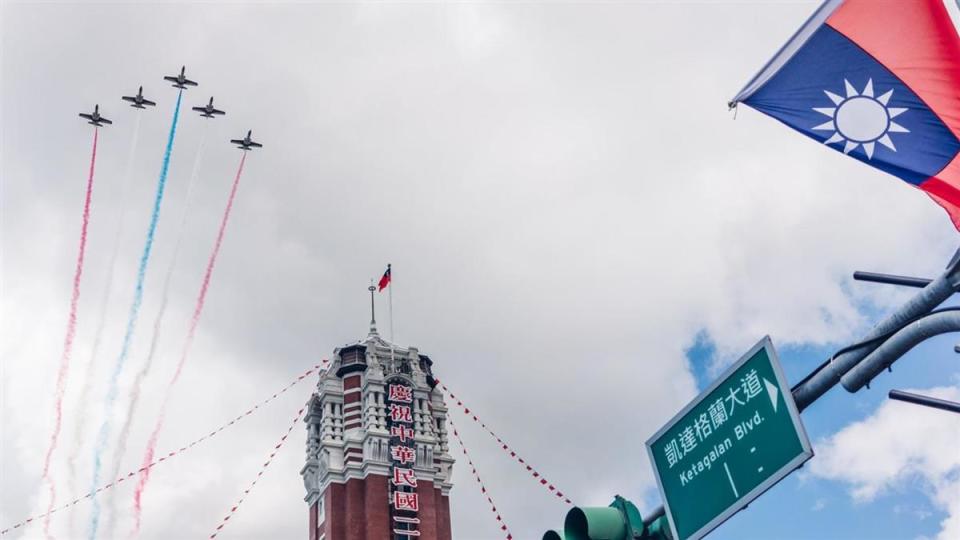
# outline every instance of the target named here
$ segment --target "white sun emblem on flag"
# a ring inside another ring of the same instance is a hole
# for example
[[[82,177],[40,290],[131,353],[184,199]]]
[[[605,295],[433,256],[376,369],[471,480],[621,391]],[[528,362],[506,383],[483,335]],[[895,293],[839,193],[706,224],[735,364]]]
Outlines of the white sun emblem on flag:
[[[872,79],[868,80],[862,92],[858,93],[851,83],[845,79],[846,98],[828,91],[823,91],[836,107],[816,107],[812,109],[831,118],[829,121],[812,128],[814,130],[834,132],[823,144],[844,142],[843,153],[849,153],[861,145],[868,159],[872,158],[877,142],[895,152],[896,148],[888,133],[909,133],[908,129],[892,120],[909,109],[905,108],[889,107],[887,105],[893,93],[893,88],[879,97],[875,97]]]

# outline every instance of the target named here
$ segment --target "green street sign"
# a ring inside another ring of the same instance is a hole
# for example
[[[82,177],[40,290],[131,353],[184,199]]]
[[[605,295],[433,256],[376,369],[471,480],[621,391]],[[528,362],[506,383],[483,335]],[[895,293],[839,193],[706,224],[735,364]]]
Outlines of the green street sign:
[[[700,539],[813,456],[810,445],[769,335],[763,339],[645,443],[675,540]]]

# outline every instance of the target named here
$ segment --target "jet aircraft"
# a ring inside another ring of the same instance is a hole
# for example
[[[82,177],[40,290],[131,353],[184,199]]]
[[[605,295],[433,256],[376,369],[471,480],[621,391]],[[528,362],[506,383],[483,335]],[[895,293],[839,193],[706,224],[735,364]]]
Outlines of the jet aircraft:
[[[192,110],[197,111],[201,113],[200,115],[207,118],[214,118],[214,115],[225,115],[224,111],[217,109],[213,106],[213,97],[211,97],[207,105],[198,107],[192,107]]]
[[[172,86],[183,90],[187,89],[187,86],[199,86],[195,81],[190,80],[185,77],[185,66],[182,66],[181,72],[175,76],[164,76],[164,80],[166,80],[174,83]]]
[[[254,148],[261,148],[262,144],[256,142],[251,139],[252,131],[251,129],[243,139],[233,139],[229,141],[233,144],[237,144],[239,148],[245,151],[250,150]]]
[[[157,104],[152,101],[147,99],[143,96],[142,91],[143,87],[141,85],[136,96],[121,96],[124,101],[132,102],[131,107],[141,109],[145,109],[144,105],[150,106],[154,106]]]
[[[89,114],[87,113],[79,113],[79,116],[85,119],[87,119],[89,124],[101,127],[105,124],[112,124],[112,121],[100,115],[99,110],[99,106],[97,103],[93,112]]]

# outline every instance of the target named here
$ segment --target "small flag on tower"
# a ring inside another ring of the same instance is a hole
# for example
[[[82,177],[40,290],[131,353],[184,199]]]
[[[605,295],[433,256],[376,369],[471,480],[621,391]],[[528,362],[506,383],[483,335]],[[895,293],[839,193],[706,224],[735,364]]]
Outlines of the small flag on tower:
[[[956,228],[960,228],[960,98],[960,39],[942,0],[826,0],[798,31],[730,103],[732,107],[741,102],[834,149],[892,175],[924,191],[947,211]]]
[[[380,279],[378,285],[378,292],[382,291],[390,284],[391,280],[391,266],[392,265],[388,264],[387,268],[383,275]]]

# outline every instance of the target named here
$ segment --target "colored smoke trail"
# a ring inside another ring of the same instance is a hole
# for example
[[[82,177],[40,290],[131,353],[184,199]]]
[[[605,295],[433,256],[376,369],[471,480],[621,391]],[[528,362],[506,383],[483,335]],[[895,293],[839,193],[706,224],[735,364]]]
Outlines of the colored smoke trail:
[[[77,313],[84,262],[91,204],[99,128],[95,127],[85,198],[82,217],[82,222],[77,259],[72,286],[72,291],[64,344],[56,383],[54,428],[45,457],[42,478],[49,483],[49,493],[48,514],[44,521],[44,533],[49,539],[49,511],[54,507],[56,498],[56,484],[54,478],[49,475],[52,456],[56,448],[62,424],[62,408],[73,345],[76,332]]]
[[[151,253],[165,188],[167,175],[178,122],[183,91],[179,92],[167,141],[150,221],[147,232],[144,249],[140,259],[135,289],[121,350],[110,378],[105,403],[103,418],[95,445],[93,474],[91,490],[96,489],[100,480],[103,456],[110,433],[112,407],[118,391],[118,380],[128,355],[142,300],[146,271]],[[99,501],[95,497],[91,515],[88,538],[92,540],[96,538],[100,515]]]
[[[141,115],[138,110],[136,118],[123,176],[121,177],[120,212],[107,265],[107,273],[101,300],[98,321],[83,383],[75,408],[77,419],[86,418],[85,409],[88,404],[100,346],[105,327],[106,317],[111,298],[114,272],[124,223],[127,212],[127,202],[129,195],[130,180],[138,143],[141,121]],[[83,442],[83,422],[78,420],[74,424],[74,441],[68,461],[71,486],[75,481],[76,477],[76,461]]]
[[[144,456],[142,468],[147,466],[153,459],[159,434],[164,421],[166,408],[173,389],[178,380],[190,350],[202,312],[211,277],[220,249],[237,191],[246,158],[246,152],[244,152],[233,183],[214,246],[209,259],[190,323],[180,358],[173,376],[168,385],[157,421],[149,439]],[[150,468],[143,468],[140,473],[134,496],[134,529],[132,535],[136,536],[140,530],[142,511],[142,495],[150,476]]]
[[[192,196],[205,148],[208,123],[205,122],[187,186],[179,225],[172,255],[167,268],[163,284],[160,306],[153,323],[151,340],[146,360],[137,373],[130,391],[128,410],[119,434],[111,472],[107,478],[117,478],[127,447],[131,425],[136,414],[141,394],[141,388],[143,381],[150,372],[156,353],[164,315],[168,304],[170,285],[181,247],[192,202]],[[108,530],[113,530],[117,513],[115,493],[110,496],[110,526]]]

